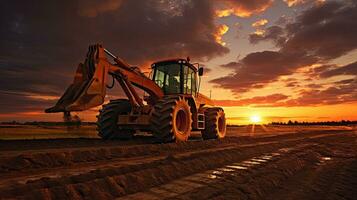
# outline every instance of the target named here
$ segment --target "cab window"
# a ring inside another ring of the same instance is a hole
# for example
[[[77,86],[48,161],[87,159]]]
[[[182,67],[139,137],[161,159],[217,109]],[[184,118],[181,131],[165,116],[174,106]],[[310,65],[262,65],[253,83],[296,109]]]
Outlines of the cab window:
[[[153,79],[157,85],[163,89],[164,94],[173,94],[180,93],[180,64],[175,63],[171,63],[169,64],[164,64],[156,65]]]
[[[184,93],[187,94],[196,94],[196,74],[193,69],[185,65],[183,67],[183,73],[184,79],[183,77],[184,83]]]

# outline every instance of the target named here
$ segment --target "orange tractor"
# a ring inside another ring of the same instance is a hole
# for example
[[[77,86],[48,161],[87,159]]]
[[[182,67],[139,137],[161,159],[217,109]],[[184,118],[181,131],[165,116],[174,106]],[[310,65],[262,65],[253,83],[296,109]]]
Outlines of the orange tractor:
[[[213,102],[207,97],[199,93],[199,85],[198,76],[202,76],[204,70],[197,64],[191,64],[188,59],[175,59],[160,61],[152,64],[152,71],[150,77],[145,76],[137,67],[133,67],[111,53],[100,45],[98,44],[90,46],[84,64],[79,64],[73,83],[68,88],[58,101],[55,106],[44,110],[48,113],[63,112],[68,115],[72,111],[83,111],[103,104],[106,93],[106,88],[113,88],[115,79],[120,85],[128,98],[112,100],[107,104],[103,105],[99,113],[97,122],[98,134],[104,139],[111,139],[116,138],[123,139],[132,137],[137,130],[151,132],[160,142],[185,141],[189,138],[191,131],[201,131],[203,139],[213,139],[225,137],[226,131],[226,123],[225,114],[222,108],[214,106]],[[135,87],[145,91],[146,94],[142,99],[138,94]],[[109,62],[107,56],[113,58],[114,63]],[[111,82],[109,77],[112,77],[112,82],[109,87],[107,82]]]

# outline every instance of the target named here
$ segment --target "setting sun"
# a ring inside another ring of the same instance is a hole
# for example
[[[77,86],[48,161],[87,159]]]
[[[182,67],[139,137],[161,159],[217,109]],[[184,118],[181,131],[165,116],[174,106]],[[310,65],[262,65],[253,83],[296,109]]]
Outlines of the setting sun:
[[[254,115],[250,116],[249,120],[250,118],[250,122],[254,123],[257,124],[255,123],[260,123],[261,121],[261,116],[257,115]]]

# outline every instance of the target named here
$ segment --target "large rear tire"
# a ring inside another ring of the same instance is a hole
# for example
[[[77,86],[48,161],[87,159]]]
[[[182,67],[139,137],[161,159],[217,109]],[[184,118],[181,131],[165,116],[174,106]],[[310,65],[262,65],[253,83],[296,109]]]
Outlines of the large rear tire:
[[[153,135],[161,142],[170,142],[174,141],[178,142],[183,141],[187,141],[191,133],[192,125],[192,118],[189,104],[182,97],[176,96],[165,96],[155,105],[150,119],[151,127],[153,131]]]
[[[99,115],[97,117],[97,126],[98,134],[101,138],[106,139],[130,139],[133,135],[135,131],[133,130],[124,129],[117,125],[118,117],[119,115],[128,113],[131,111],[131,107],[130,102],[126,99],[119,99],[117,100],[111,100],[109,104],[103,105],[102,109],[99,111]]]
[[[205,128],[202,132],[202,135],[203,139],[220,139],[225,137],[226,133],[226,123],[225,114],[222,108],[216,107],[212,108],[207,108],[205,112]]]

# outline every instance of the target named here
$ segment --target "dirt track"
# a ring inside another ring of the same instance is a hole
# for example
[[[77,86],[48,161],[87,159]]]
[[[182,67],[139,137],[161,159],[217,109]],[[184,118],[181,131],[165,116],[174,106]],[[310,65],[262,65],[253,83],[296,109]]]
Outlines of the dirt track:
[[[20,141],[0,141],[0,195],[1,199],[14,198],[45,199],[111,199],[115,198],[132,199],[355,199],[357,195],[357,133],[353,130],[326,130],[324,131],[309,131],[261,137],[236,137],[232,135],[221,141],[202,141],[198,139],[186,143],[174,144],[153,144],[154,140],[149,137],[140,137],[132,141],[101,141],[94,139],[71,139]]]

